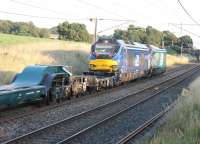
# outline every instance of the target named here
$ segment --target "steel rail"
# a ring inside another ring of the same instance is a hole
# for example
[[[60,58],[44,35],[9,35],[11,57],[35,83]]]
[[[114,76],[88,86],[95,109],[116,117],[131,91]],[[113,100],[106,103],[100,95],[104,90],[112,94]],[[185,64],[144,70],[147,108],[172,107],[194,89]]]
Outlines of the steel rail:
[[[133,131],[132,131],[126,136],[118,142],[116,143],[119,144],[125,144],[127,143],[132,139],[143,132],[148,128],[154,123],[161,118],[170,110],[172,106],[167,107],[165,110],[164,110],[160,112],[154,116],[150,119],[146,121],[141,125]]]

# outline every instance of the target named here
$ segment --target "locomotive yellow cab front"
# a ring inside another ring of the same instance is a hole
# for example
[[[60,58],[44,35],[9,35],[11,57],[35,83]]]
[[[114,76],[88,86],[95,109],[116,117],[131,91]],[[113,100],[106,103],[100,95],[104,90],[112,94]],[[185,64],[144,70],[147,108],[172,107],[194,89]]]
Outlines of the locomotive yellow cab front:
[[[113,72],[117,71],[117,63],[118,65],[117,61],[110,59],[97,59],[95,60],[91,60],[89,63],[89,67],[90,71],[98,71],[109,72]]]

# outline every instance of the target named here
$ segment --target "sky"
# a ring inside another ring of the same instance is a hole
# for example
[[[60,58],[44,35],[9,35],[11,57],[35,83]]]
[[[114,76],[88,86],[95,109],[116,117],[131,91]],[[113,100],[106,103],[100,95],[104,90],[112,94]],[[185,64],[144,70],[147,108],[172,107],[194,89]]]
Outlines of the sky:
[[[114,29],[103,31],[109,28],[124,23],[126,23],[116,28],[126,29],[129,24],[133,24],[141,27],[152,26],[159,30],[168,30],[172,32],[179,37],[183,35],[190,35],[193,39],[195,47],[200,48],[200,37],[197,36],[200,35],[200,25],[183,25],[186,24],[195,24],[182,9],[177,0],[1,0],[0,9],[0,19],[16,21],[26,21],[24,22],[32,21],[36,26],[50,28],[59,24],[65,21],[72,22],[84,23],[90,33],[94,33],[94,22],[89,21],[89,18],[97,17],[99,19],[106,19],[131,20],[128,22],[121,21],[99,20],[98,23],[97,32],[104,31],[98,34],[102,35],[111,34]],[[183,5],[195,20],[200,23],[200,15],[199,2],[196,0],[180,0]],[[38,16],[40,17],[35,17],[25,16],[26,15]],[[14,15],[14,13],[19,14],[23,14],[24,16],[20,15]],[[170,23],[180,24],[174,26]],[[181,31],[180,26],[182,22],[182,29]]]

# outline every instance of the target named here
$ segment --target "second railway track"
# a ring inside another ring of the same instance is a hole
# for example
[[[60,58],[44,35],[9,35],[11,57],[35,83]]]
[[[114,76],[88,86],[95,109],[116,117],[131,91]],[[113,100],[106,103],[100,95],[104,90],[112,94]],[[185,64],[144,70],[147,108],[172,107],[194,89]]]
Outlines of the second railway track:
[[[200,69],[196,65],[195,67],[184,73],[176,77],[172,77],[155,85],[152,85],[147,88],[145,88],[142,90],[138,91],[133,94],[128,95],[125,97],[121,98],[100,106],[91,110],[86,111],[63,120],[50,125],[44,127],[40,129],[10,140],[3,143],[44,143],[42,144],[49,143],[68,143],[78,136],[101,124],[103,124],[103,122],[113,118],[114,117],[127,110],[134,107],[139,104],[144,102],[155,96],[159,93],[171,87],[189,76],[193,73]]]

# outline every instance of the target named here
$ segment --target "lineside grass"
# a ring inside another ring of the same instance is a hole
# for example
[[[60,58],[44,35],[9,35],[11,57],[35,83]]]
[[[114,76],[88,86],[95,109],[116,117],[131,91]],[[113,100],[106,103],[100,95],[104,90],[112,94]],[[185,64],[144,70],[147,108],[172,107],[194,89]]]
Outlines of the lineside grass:
[[[90,44],[86,43],[76,42],[65,41],[46,39],[37,38],[22,36],[8,35],[4,34],[0,34],[0,84],[5,84],[9,83],[9,82],[15,74],[16,73],[20,72],[25,67],[28,65],[37,64],[41,64],[66,65],[73,66],[73,73],[78,74],[82,72],[87,70],[88,66],[87,67],[88,61],[88,57],[90,49]]]
[[[37,42],[44,41],[42,42],[47,41],[51,41],[50,39],[44,38],[37,38],[29,36],[20,36],[8,34],[4,34],[0,33],[0,45],[3,46],[13,45],[17,44],[28,43]]]
[[[156,134],[150,142],[146,142],[146,143],[155,144],[200,144],[200,94],[200,90],[199,88],[200,84],[200,80],[199,80],[191,86],[193,87],[189,89],[191,90],[190,91],[186,90],[183,91],[182,96],[179,100],[179,101],[176,107],[170,115],[169,117],[170,117],[166,124],[158,130]]]
[[[188,64],[189,62],[189,58],[185,56],[176,55],[175,57],[175,55],[171,55],[167,54],[167,67],[168,67],[178,64]]]

